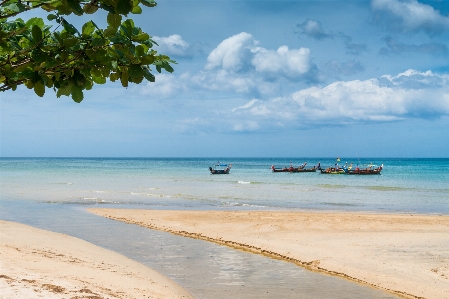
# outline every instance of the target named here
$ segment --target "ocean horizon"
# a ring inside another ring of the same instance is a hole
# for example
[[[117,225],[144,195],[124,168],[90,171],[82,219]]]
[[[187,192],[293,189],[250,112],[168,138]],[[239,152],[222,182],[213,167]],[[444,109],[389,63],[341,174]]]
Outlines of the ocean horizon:
[[[449,158],[353,158],[341,157],[339,162],[334,158],[289,157],[285,158],[90,158],[2,158],[0,160],[2,199],[15,200],[22,199],[50,203],[62,203],[80,205],[107,205],[139,208],[170,209],[294,209],[344,211],[365,211],[369,212],[449,214]],[[300,165],[307,162],[307,167],[316,166],[319,162],[322,168],[333,166],[338,162],[340,166],[347,163],[354,166],[383,165],[381,175],[358,176],[336,175],[326,175],[319,173],[274,173],[270,170],[272,165],[278,168]],[[229,175],[211,175],[208,169],[218,163],[233,164]]]

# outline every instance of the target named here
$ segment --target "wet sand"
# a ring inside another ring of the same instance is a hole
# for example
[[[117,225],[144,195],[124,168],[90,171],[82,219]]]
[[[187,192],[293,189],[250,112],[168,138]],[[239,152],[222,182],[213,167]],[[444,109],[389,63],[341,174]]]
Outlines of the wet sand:
[[[23,298],[66,298],[79,299],[83,298],[98,299],[106,299],[119,298],[123,299],[140,298],[193,298],[189,293],[169,279],[155,271],[143,265],[121,255],[94,245],[85,241],[66,235],[38,229],[22,224],[0,220],[0,291],[2,299]]]
[[[311,270],[342,277],[360,283],[388,291],[406,298],[449,298],[449,216],[443,216],[343,213],[248,211],[172,211],[113,209],[88,209],[92,213],[113,219],[173,233],[179,235],[206,240],[231,247],[288,261]]]

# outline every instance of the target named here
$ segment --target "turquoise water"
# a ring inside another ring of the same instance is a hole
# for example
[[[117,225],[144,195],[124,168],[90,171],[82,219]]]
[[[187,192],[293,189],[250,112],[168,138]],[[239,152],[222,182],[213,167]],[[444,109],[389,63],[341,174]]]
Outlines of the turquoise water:
[[[67,203],[79,205],[97,205],[160,209],[297,209],[390,212],[408,213],[449,214],[449,159],[403,159],[379,158],[373,159],[341,158],[340,166],[345,162],[356,164],[385,164],[381,175],[367,176],[327,175],[318,173],[272,173],[270,169],[271,165],[278,167],[289,166],[291,162],[296,165],[306,162],[311,166],[320,162],[323,167],[335,164],[335,159],[323,158],[229,158],[223,159],[201,158],[140,158],[132,159],[110,158],[0,158],[1,198],[11,200],[23,199],[51,203]],[[207,169],[218,161],[233,164],[230,175],[211,175]]]
[[[247,158],[219,159],[223,163],[233,163],[230,175],[211,175],[208,170],[218,159],[202,158],[159,159],[43,158],[0,158],[0,219],[20,222],[40,228],[72,235],[123,254],[155,269],[183,286],[198,298],[298,298],[298,293],[303,298],[397,298],[390,294],[338,278],[313,273],[289,263],[243,252],[199,240],[194,240],[110,220],[87,213],[84,208],[94,206],[127,208],[220,210],[225,209],[270,209],[352,211],[399,213],[449,214],[449,159],[341,159],[340,165],[347,161],[356,164],[384,164],[383,174],[372,176],[327,175],[316,173],[271,173],[271,165],[278,167],[301,164],[305,161],[311,166],[320,162],[323,167],[333,165],[336,159],[314,158]]]

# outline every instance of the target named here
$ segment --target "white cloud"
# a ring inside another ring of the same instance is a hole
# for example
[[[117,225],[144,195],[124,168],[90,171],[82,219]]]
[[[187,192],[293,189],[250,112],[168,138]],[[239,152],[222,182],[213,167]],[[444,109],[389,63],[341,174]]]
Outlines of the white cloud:
[[[194,51],[192,47],[185,41],[183,39],[180,35],[175,34],[167,37],[162,37],[154,36],[153,39],[159,46],[155,46],[159,53],[163,53],[170,56],[188,57],[192,56]]]
[[[250,61],[251,53],[252,49],[254,49],[258,42],[251,36],[253,35],[243,32],[223,40],[209,55],[207,61],[206,69],[220,68],[224,70],[237,72],[244,69]]]
[[[224,70],[219,69],[212,71],[202,71],[192,77],[192,83],[196,84],[202,88],[215,91],[230,91],[240,93],[251,93],[257,86],[257,79],[252,76],[248,75],[242,76],[236,75],[232,72]]]
[[[441,15],[439,11],[435,10],[432,6],[418,2],[417,0],[408,0],[404,1],[396,0],[371,0],[371,6],[374,11],[378,13],[386,13],[386,16],[379,15],[376,17],[381,17],[383,22],[388,26],[394,29],[406,32],[423,30],[424,31],[431,34],[438,33],[449,29],[449,17]]]
[[[254,99],[252,100],[246,104],[242,106],[232,109],[232,112],[234,112],[239,109],[246,109],[251,107],[259,100]]]
[[[317,40],[320,40],[326,38],[331,38],[333,34],[329,34],[325,33],[323,28],[322,27],[320,22],[315,20],[309,19],[306,20],[306,21],[302,23],[297,25],[302,31],[301,33]]]
[[[252,61],[252,64],[257,72],[266,74],[270,76],[283,76],[287,78],[294,79],[308,73],[311,67],[310,49],[306,48],[294,49],[290,50],[287,46],[280,46],[277,51],[260,49],[256,52]]]
[[[395,76],[387,75],[381,77],[366,80],[338,81],[323,87],[312,87],[300,90],[286,97],[280,97],[269,100],[253,100],[245,105],[232,110],[238,112],[235,121],[240,125],[239,119],[258,122],[258,129],[276,128],[280,123],[284,126],[300,126],[337,124],[339,125],[370,122],[376,122],[395,121],[410,118],[437,118],[449,114],[449,75],[441,75],[430,72],[421,72],[414,70],[409,70]]]
[[[141,94],[145,95],[149,95],[155,98],[167,98],[179,93],[186,88],[185,83],[188,79],[189,76],[186,74],[182,75],[178,78],[171,74],[155,74],[156,79],[155,82],[148,82],[141,87],[139,87]]]
[[[208,56],[208,62],[205,68],[207,70],[220,69],[226,71],[229,76],[231,72],[238,73],[242,73],[242,71],[248,73],[256,71],[258,73],[270,77],[276,77],[280,76],[292,79],[296,79],[307,74],[312,68],[310,49],[306,48],[290,49],[285,45],[281,46],[276,50],[270,50],[257,46],[258,43],[251,34],[243,32],[227,39],[220,43]]]
[[[208,56],[206,65],[202,71],[193,76],[192,82],[203,88],[211,90],[218,90],[249,94],[254,97],[267,96],[278,92],[281,81],[296,81],[312,82],[317,81],[317,66],[313,64],[310,49],[306,48],[290,49],[286,45],[281,46],[276,50],[271,50],[260,47],[258,41],[249,33],[243,32],[230,37],[221,42]]]

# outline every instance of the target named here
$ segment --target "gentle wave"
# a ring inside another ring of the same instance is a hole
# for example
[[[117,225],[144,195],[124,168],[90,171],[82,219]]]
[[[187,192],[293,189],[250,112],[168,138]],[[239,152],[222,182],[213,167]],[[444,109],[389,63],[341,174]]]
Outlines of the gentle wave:
[[[221,204],[226,206],[243,207],[261,208],[266,208],[269,206],[261,205],[251,204],[236,202],[226,202],[222,201]]]
[[[330,202],[321,202],[319,203],[323,205],[340,206],[359,206],[358,204],[344,203],[340,202],[336,203]]]
[[[416,190],[416,188],[395,187],[389,186],[362,186],[361,188],[370,190],[383,191],[399,191],[412,190]]]
[[[317,184],[318,187],[326,188],[335,189],[339,189],[348,187],[347,185],[343,185],[331,184]]]

